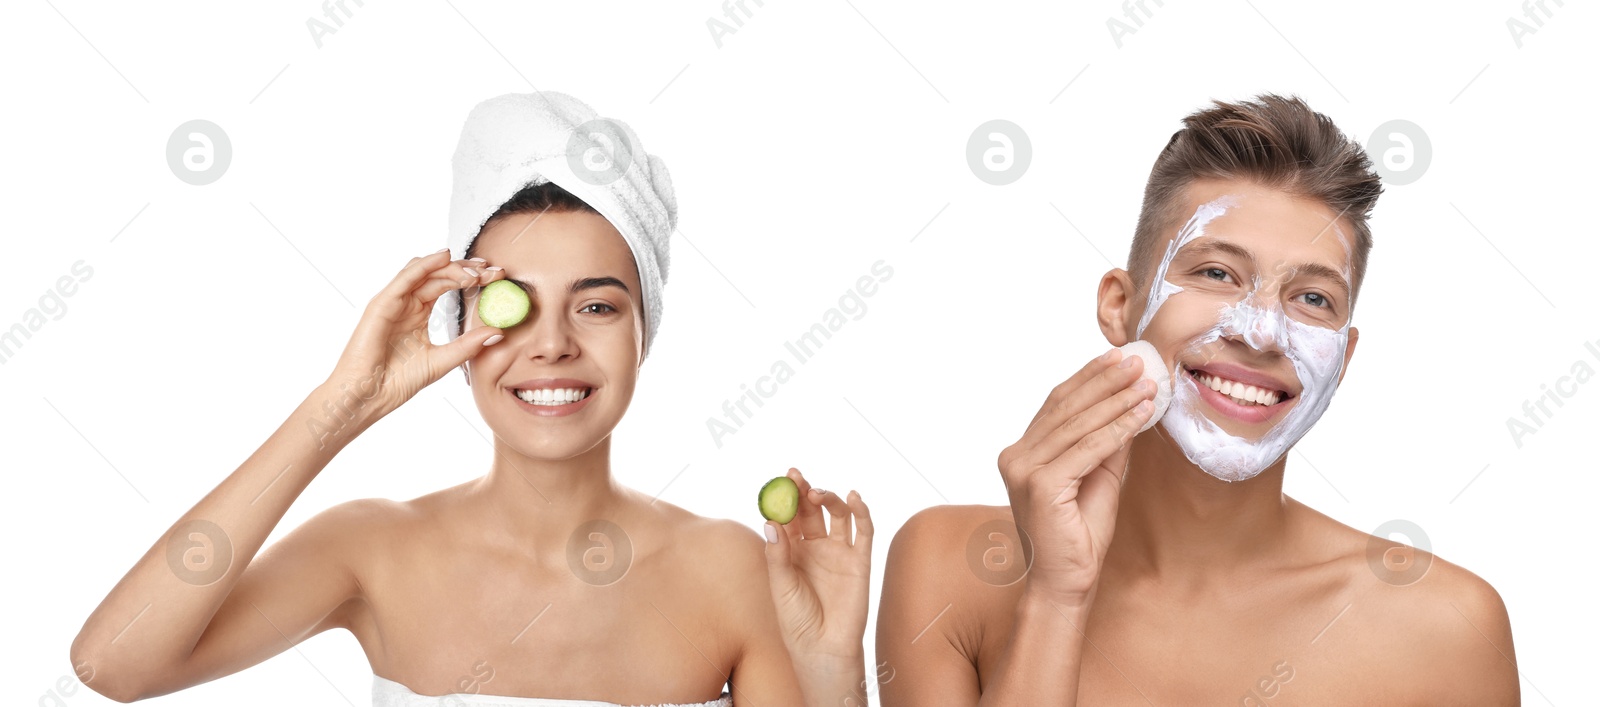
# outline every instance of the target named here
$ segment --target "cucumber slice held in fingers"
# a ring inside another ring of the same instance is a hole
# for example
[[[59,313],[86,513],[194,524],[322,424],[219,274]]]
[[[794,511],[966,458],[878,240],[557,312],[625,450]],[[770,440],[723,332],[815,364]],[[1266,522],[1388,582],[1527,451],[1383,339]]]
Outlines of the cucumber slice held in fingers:
[[[517,283],[507,280],[495,280],[480,290],[478,301],[478,315],[485,325],[502,329],[516,325],[525,319],[531,308],[531,303],[527,294]]]
[[[786,476],[780,476],[770,480],[762,487],[758,495],[758,506],[763,517],[781,524],[786,524],[794,518],[798,511],[799,499],[799,491],[795,482]]]

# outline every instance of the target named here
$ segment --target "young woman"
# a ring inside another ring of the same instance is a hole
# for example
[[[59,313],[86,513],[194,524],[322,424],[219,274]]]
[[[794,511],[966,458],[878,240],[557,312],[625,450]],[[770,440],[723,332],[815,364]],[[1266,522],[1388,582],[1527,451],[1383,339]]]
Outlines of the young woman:
[[[796,469],[788,472],[801,488],[801,514],[787,526],[767,525],[768,543],[735,521],[704,518],[616,483],[610,468],[611,434],[626,410],[658,317],[659,270],[641,236],[664,250],[668,232],[646,233],[614,204],[637,202],[641,183],[672,213],[671,187],[663,164],[640,153],[626,179],[574,181],[571,173],[532,179],[485,219],[475,215],[459,260],[445,250],[413,259],[369,303],[334,370],[258,450],[160,538],[90,616],[72,646],[72,662],[93,665],[90,688],[123,702],[172,693],[252,666],[319,632],[342,627],[358,638],[374,670],[373,704],[633,705],[834,704],[861,695],[871,524],[862,499],[811,489]],[[258,555],[259,548],[294,500],[350,440],[457,366],[463,367],[480,414],[494,433],[494,460],[483,477],[407,501],[362,498],[324,510]],[[526,117],[540,144],[577,140],[540,110],[588,108],[559,94],[522,94],[498,114]],[[500,279],[516,282],[532,303],[525,320],[502,328],[486,326],[476,314],[481,288]],[[489,101],[475,109],[457,156],[456,220],[472,162],[519,163],[510,144],[474,156],[469,129]],[[428,341],[428,319],[436,299],[460,296],[459,335],[443,346]],[[571,191],[582,192],[611,212],[611,219]],[[624,125],[616,136],[638,143]]]

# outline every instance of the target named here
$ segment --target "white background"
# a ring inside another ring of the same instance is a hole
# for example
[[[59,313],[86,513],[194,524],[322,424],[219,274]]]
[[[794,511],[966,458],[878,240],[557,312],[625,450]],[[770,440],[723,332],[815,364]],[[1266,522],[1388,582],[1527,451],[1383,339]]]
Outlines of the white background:
[[[0,29],[4,84],[4,273],[0,281],[0,328],[14,325],[80,259],[94,274],[0,369],[7,574],[4,703],[35,705],[70,671],[68,645],[93,607],[172,522],[245,459],[330,370],[367,300],[410,258],[444,246],[451,155],[468,109],[488,96],[539,89],[564,90],[629,123],[670,168],[680,203],[661,330],[631,409],[615,434],[615,473],[624,483],[700,513],[760,524],[752,499],[759,483],[794,464],[828,489],[860,489],[877,519],[870,654],[884,553],[907,516],[934,503],[1004,503],[994,459],[1022,430],[1052,386],[1106,346],[1091,317],[1097,277],[1124,261],[1148,168],[1183,116],[1215,99],[1238,100],[1266,91],[1298,94],[1364,144],[1378,124],[1405,118],[1427,131],[1432,162],[1413,184],[1388,186],[1371,223],[1377,241],[1355,323],[1363,335],[1349,375],[1326,417],[1291,454],[1286,493],[1360,530],[1400,517],[1422,527],[1435,553],[1491,581],[1509,606],[1526,704],[1590,704],[1597,621],[1592,578],[1600,382],[1590,381],[1518,448],[1506,423],[1581,360],[1600,371],[1593,275],[1595,13],[1588,3],[1545,4],[1553,14],[1517,47],[1506,24],[1521,4],[1340,2],[1322,10],[1282,0],[1165,3],[1117,47],[1107,27],[1119,3],[986,4],[947,10],[875,0],[766,0],[718,48],[706,24],[724,10],[711,0],[630,6],[369,0],[317,48],[305,22],[323,11],[315,2],[161,4],[53,1],[12,4]],[[482,475],[491,460],[469,392],[453,373],[351,444],[291,508],[273,540],[319,510],[355,497],[406,499]],[[351,635],[332,631],[238,674],[149,702],[156,705],[367,704],[372,672]],[[861,319],[849,322],[719,450],[705,422],[761,375],[879,258],[894,268]],[[1020,124],[1032,139],[1032,166],[1015,184],[994,187],[974,177],[964,153],[974,127],[998,117]],[[224,128],[235,150],[227,173],[207,187],[179,182],[165,161],[165,142],[179,124],[200,117]],[[84,688],[64,704],[109,704]]]

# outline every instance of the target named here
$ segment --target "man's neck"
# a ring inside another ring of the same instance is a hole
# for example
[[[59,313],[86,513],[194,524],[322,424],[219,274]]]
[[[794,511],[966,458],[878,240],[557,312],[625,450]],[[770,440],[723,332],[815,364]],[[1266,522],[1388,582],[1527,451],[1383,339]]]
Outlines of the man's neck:
[[[1130,466],[1120,498],[1115,533],[1105,564],[1125,577],[1149,577],[1185,590],[1206,591],[1219,584],[1230,585],[1229,578],[1238,572],[1275,561],[1290,530],[1282,485],[1284,466],[1282,459],[1252,479],[1229,483],[1208,475],[1188,460],[1160,425],[1134,439],[1130,455]]]

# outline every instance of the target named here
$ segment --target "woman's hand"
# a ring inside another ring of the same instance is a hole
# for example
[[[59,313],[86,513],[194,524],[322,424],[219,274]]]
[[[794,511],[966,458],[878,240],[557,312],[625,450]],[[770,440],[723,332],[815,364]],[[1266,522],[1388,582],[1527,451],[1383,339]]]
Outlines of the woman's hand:
[[[801,496],[797,516],[785,526],[769,520],[765,526],[769,581],[781,628],[808,704],[848,704],[842,700],[858,695],[857,704],[864,704],[864,634],[868,609],[873,528],[868,508],[858,493],[851,491],[845,500],[830,492],[812,488],[799,471],[791,467],[786,475],[797,484]],[[824,508],[830,518],[825,524]]]
[[[481,286],[505,276],[501,268],[485,269],[481,259],[451,261],[447,250],[412,259],[387,286],[369,301],[346,347],[323,388],[337,395],[362,424],[369,424],[398,408],[421,390],[501,338],[501,329],[485,326],[474,327],[447,345],[434,345],[429,340],[428,323],[435,299],[452,290]]]
[[[1022,437],[999,455],[998,463],[1025,551],[1031,554],[1026,575],[1030,594],[1058,603],[1081,608],[1090,604],[1112,535],[1122,482],[1128,463],[1128,442],[1152,412],[1155,385],[1141,379],[1142,359],[1112,350],[1092,361],[1052,391]]]

